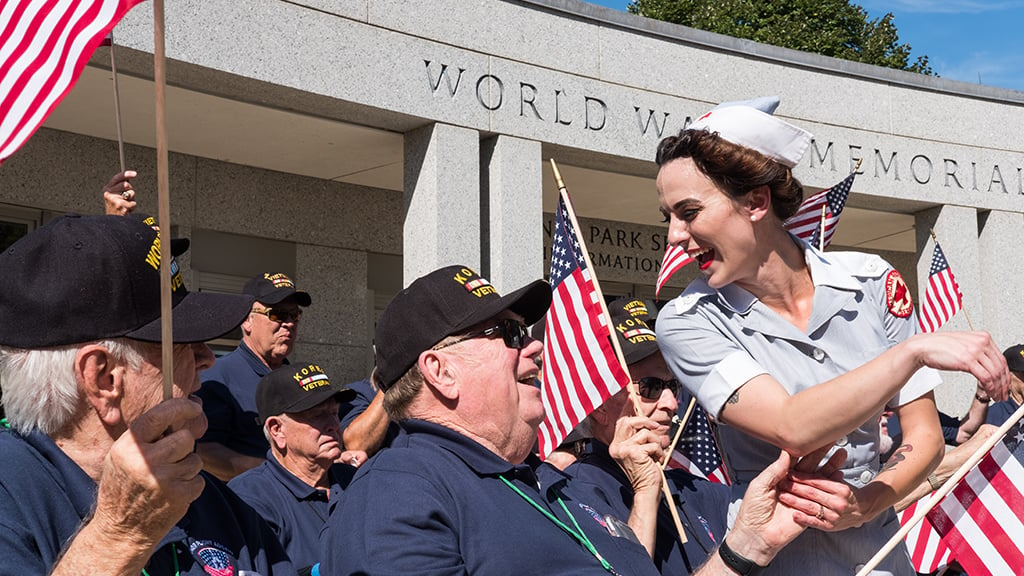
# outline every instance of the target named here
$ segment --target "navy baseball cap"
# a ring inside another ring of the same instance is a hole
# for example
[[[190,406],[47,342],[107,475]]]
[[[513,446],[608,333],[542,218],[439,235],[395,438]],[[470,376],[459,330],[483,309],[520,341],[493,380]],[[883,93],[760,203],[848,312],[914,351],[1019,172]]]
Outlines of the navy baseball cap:
[[[297,289],[292,279],[283,273],[265,273],[248,280],[244,287],[243,293],[250,295],[258,302],[270,306],[277,304],[289,297],[294,296],[299,305],[305,307],[311,305],[311,297],[307,292]]]
[[[527,325],[533,324],[545,315],[551,303],[552,297],[550,285],[541,279],[502,297],[489,282],[467,266],[453,265],[432,272],[416,280],[392,299],[378,321],[375,332],[376,383],[383,390],[387,390],[416,363],[421,353],[429,349],[445,338],[495,316],[506,309],[523,317]]]
[[[158,231],[139,220],[120,216],[84,216],[70,214],[54,220],[17,241],[0,256],[0,345],[22,348],[36,348],[66,345],[117,337],[153,342],[161,341],[160,302],[160,275],[161,245]],[[222,336],[237,327],[250,312],[252,299],[248,296],[189,292],[185,286],[176,263],[171,260],[173,341],[177,343],[203,342]]]
[[[333,383],[317,363],[297,362],[279,367],[261,378],[257,386],[255,397],[260,422],[265,422],[267,418],[286,413],[296,413],[313,408],[334,397],[340,402],[348,402],[356,398],[356,393],[341,383]]]
[[[1016,372],[1024,372],[1024,345],[1019,344],[1008,348],[1004,351],[1004,358],[1006,359],[1009,370]]]
[[[181,255],[188,251],[190,244],[189,238],[181,237],[170,239],[170,251],[172,256],[176,257]],[[136,219],[152,227],[159,232],[159,226],[156,217],[142,213],[133,212],[124,216]]]
[[[625,361],[630,365],[640,361],[660,351],[655,333],[649,324],[651,318],[645,302],[635,298],[621,298],[611,302],[608,306],[612,322],[619,339]]]

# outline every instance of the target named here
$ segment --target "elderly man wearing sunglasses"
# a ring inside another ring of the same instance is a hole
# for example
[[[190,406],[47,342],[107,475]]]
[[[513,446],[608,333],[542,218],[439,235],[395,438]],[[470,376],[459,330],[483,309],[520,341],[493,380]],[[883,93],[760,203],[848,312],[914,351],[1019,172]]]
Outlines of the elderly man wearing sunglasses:
[[[352,574],[602,574],[657,575],[648,550],[626,521],[631,511],[615,515],[593,494],[575,490],[573,479],[542,463],[531,452],[545,411],[536,382],[541,343],[529,337],[526,327],[542,318],[551,302],[550,285],[539,280],[502,298],[491,284],[467,267],[451,265],[419,278],[392,300],[378,322],[375,334],[376,369],[372,377],[384,396],[384,407],[403,429],[389,449],[379,452],[359,469],[333,510],[321,538],[323,560],[319,570],[324,576]],[[778,548],[802,530],[791,509],[781,506],[778,485],[787,473],[789,461],[785,455],[752,484],[730,539],[738,565],[713,556],[698,574],[705,576],[744,574],[742,560],[769,561]],[[661,455],[661,447],[647,445],[654,420],[642,417],[628,433],[614,440],[612,450],[622,447],[623,465],[635,470],[626,460],[648,461]],[[642,505],[637,513],[639,524],[654,524],[658,510]],[[651,482],[649,467],[634,477],[646,488]],[[646,394],[659,397],[654,380],[648,380]]]
[[[201,373],[203,386],[199,393],[210,426],[197,447],[197,451],[202,458],[205,469],[225,481],[261,464],[269,448],[258,419],[255,395],[259,380],[287,362],[296,340],[303,307],[311,305],[311,298],[307,292],[297,289],[292,279],[284,273],[264,273],[249,280],[242,291],[255,299],[248,316],[241,326],[243,339],[235,350],[217,360],[213,367]]]

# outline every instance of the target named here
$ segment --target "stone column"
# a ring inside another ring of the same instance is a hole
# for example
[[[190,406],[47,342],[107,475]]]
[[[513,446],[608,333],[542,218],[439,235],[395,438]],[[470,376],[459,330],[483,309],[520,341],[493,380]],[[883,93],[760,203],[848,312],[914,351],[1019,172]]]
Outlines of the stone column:
[[[1021,231],[1024,227],[1024,214],[994,210],[983,214],[979,221],[979,249],[981,276],[980,297],[987,314],[985,324],[975,327],[990,331],[998,346],[1002,349],[1024,342],[1024,260],[1020,257],[1024,252],[1024,240],[1021,236]]]
[[[405,218],[403,228],[403,259],[404,285],[437,268],[452,264],[465,264],[479,271],[481,263],[481,223],[479,133],[474,130],[442,124],[431,124],[404,134],[404,158]]]
[[[296,248],[296,276],[300,287],[310,293],[312,303],[301,320],[297,342],[290,359],[294,361],[317,361],[333,380],[346,383],[368,377],[373,364],[371,342],[367,336],[372,325],[372,306],[367,304],[369,293],[367,289],[367,253],[362,251],[299,243]]]
[[[944,325],[940,330],[969,330],[970,324],[976,329],[983,329],[987,326],[982,294],[981,267],[979,261],[978,217],[976,208],[950,205],[941,205],[915,214],[916,240],[919,257],[917,269],[918,275],[917,309],[919,313],[928,287],[928,278],[934,247],[929,231],[933,228],[963,296],[963,309]],[[976,381],[968,374],[944,372],[943,383],[935,391],[936,401],[940,410],[954,416],[963,416],[968,409],[976,387]]]
[[[542,187],[543,165],[540,142],[500,135],[481,142],[481,190],[483,214],[483,273],[501,293],[507,293],[543,277],[543,232]]]

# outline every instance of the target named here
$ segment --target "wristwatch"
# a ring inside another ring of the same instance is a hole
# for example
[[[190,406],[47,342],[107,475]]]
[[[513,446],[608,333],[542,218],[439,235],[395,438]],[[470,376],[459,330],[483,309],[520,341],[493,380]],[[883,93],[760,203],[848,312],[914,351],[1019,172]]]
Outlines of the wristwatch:
[[[742,576],[757,576],[763,573],[767,566],[761,566],[750,560],[738,554],[729,547],[726,539],[724,539],[718,549],[719,555],[726,566],[737,573]]]

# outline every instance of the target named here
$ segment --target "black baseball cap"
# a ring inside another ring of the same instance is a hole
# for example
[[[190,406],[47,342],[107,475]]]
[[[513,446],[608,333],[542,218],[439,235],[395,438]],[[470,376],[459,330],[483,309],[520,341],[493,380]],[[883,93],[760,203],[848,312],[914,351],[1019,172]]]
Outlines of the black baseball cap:
[[[538,280],[502,297],[490,283],[467,266],[453,265],[436,270],[416,280],[392,299],[378,321],[375,332],[376,383],[383,390],[388,389],[417,362],[419,355],[447,337],[495,316],[506,309],[521,315],[528,326],[544,316],[551,303],[551,287],[546,281]]]
[[[0,345],[22,348],[36,348],[74,344],[108,338],[124,337],[156,343],[161,340],[160,303],[160,273],[161,247],[158,231],[138,220],[119,216],[84,216],[70,214],[56,219],[17,241],[0,256]],[[171,259],[173,341],[177,343],[203,342],[222,336],[237,327],[250,311],[252,299],[248,296],[189,292],[185,286],[176,263]]]
[[[170,239],[170,251],[172,256],[176,257],[181,255],[188,251],[190,244],[189,238],[179,237]],[[134,218],[152,227],[159,232],[159,226],[156,217],[142,213],[133,212],[126,215],[129,218]]]
[[[1008,365],[1009,370],[1016,372],[1024,372],[1024,345],[1019,344],[1008,348],[1003,353]]]
[[[313,408],[335,396],[339,402],[347,402],[355,399],[357,393],[341,383],[333,384],[317,363],[297,362],[279,367],[263,377],[257,385],[255,397],[257,412],[261,422],[265,422],[267,418],[285,413],[296,413]]]
[[[268,306],[274,305],[294,295],[297,303],[304,307],[311,305],[311,297],[307,292],[297,289],[292,279],[283,273],[264,273],[249,280],[244,286],[243,293],[250,295],[257,301]]]
[[[610,316],[621,346],[626,363],[630,365],[640,361],[660,351],[658,346],[655,332],[649,327],[650,315],[645,302],[635,298],[619,298],[608,305]]]

